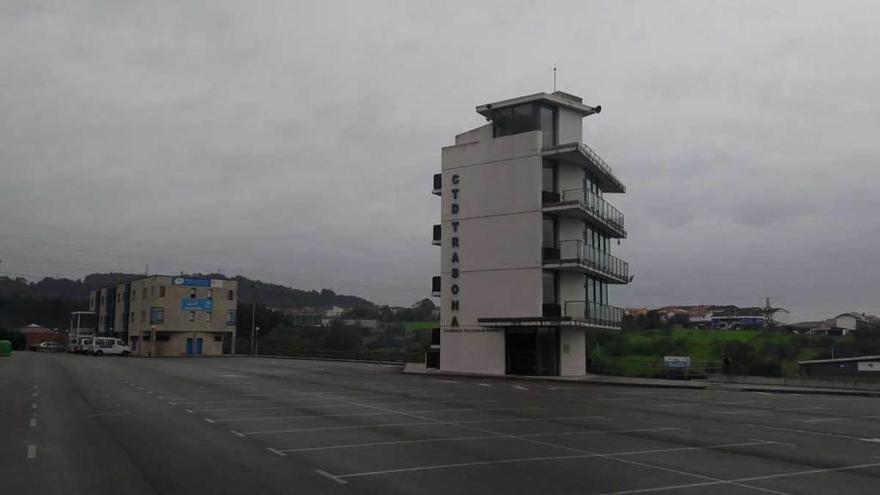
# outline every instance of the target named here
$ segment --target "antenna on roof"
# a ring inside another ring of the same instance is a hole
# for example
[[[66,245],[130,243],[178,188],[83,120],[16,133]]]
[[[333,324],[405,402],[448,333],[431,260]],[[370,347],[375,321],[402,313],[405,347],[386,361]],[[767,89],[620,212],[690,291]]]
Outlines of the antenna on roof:
[[[557,69],[555,65],[553,68],[553,91],[556,92],[557,82]]]

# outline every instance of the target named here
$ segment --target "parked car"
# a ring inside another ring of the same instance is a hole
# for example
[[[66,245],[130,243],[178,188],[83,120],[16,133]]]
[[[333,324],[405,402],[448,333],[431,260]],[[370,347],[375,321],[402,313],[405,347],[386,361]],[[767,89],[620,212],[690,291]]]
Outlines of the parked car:
[[[67,351],[71,353],[87,353],[91,352],[92,337],[78,337],[73,339],[68,346]]]
[[[129,346],[125,344],[122,340],[114,338],[102,337],[95,337],[91,349],[91,353],[96,356],[109,355],[115,355],[128,356],[131,351]]]
[[[56,342],[50,341],[46,341],[48,342],[43,342],[39,345],[37,350],[40,352],[64,352],[64,347]]]

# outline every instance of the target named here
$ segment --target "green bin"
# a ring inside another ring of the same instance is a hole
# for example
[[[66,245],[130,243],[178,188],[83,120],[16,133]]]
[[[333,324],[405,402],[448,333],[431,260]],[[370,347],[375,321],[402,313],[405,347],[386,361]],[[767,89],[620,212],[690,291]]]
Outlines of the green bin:
[[[0,340],[0,357],[10,357],[12,353],[12,345],[10,341],[6,340]]]

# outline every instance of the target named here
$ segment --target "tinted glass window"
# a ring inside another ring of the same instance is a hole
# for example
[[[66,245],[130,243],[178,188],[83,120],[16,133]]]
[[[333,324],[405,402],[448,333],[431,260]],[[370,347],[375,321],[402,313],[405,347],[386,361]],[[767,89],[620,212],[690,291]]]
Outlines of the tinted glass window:
[[[556,273],[549,271],[543,271],[543,304],[557,304],[556,283]]]
[[[556,165],[552,162],[548,161],[544,161],[543,170],[543,174],[542,183],[544,191],[552,192],[556,192]]]
[[[556,223],[555,219],[545,217],[543,220],[543,247],[556,247]]]
[[[556,108],[543,105],[540,108],[540,128],[542,132],[543,140],[543,146],[547,147],[557,144],[556,119]]]
[[[537,106],[533,104],[527,104],[501,109],[493,112],[492,116],[493,124],[493,133],[494,137],[499,137],[537,130],[539,127]]]

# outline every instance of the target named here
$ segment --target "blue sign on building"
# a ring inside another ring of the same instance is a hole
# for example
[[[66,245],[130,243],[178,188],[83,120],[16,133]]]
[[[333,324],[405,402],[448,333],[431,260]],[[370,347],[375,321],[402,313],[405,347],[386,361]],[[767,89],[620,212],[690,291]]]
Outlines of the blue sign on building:
[[[211,279],[196,278],[184,277],[175,277],[171,280],[173,285],[178,285],[198,287],[211,287]]]
[[[207,311],[209,312],[213,310],[213,299],[204,298],[200,299],[196,298],[183,298],[181,301],[181,309],[185,311]]]

